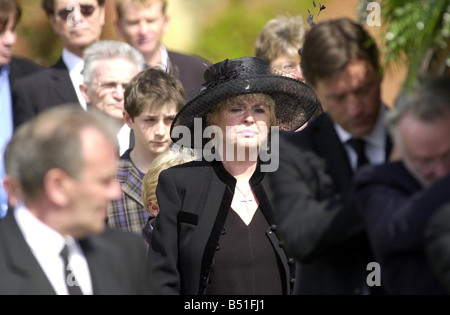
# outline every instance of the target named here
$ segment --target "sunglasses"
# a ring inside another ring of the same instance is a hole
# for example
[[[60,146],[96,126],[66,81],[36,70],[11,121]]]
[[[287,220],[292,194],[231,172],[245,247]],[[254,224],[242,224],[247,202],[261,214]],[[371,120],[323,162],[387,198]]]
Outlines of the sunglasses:
[[[96,5],[86,4],[79,4],[81,5],[69,6],[64,9],[58,11],[57,14],[60,18],[62,20],[67,20],[69,16],[74,10],[75,8],[79,8],[80,13],[85,17],[87,17],[91,16],[96,9],[97,7]]]

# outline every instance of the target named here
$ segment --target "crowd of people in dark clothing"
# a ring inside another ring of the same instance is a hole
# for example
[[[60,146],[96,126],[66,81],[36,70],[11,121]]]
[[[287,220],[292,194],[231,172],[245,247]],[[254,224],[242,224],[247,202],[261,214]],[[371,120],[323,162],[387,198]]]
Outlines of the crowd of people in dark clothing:
[[[42,0],[43,12],[64,46],[57,63],[45,68],[26,58],[12,56],[22,11],[16,0],[0,0],[0,177],[0,294],[5,295],[303,295],[445,295],[450,293],[450,75],[419,77],[413,89],[401,91],[392,107],[383,102],[381,88],[383,73],[378,46],[363,25],[348,18],[337,18],[306,26],[301,16],[278,16],[268,21],[255,41],[255,54],[213,63],[203,58],[169,50],[162,42],[170,23],[166,0],[116,0],[117,31],[124,41],[100,40],[105,18],[105,0]]]

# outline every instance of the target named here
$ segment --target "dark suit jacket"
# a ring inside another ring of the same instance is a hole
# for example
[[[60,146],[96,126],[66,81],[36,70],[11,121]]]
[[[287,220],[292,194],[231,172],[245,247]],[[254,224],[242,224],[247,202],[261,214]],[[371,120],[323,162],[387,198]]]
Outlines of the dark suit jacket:
[[[280,164],[277,171],[269,174],[270,183],[280,231],[292,256],[301,263],[297,266],[295,294],[362,294],[369,289],[366,285],[367,264],[373,260],[363,222],[356,211],[351,187],[352,171],[346,152],[337,135],[332,122],[327,114],[323,114],[310,123],[304,130],[296,133],[283,134],[280,138]]]
[[[161,172],[157,189],[157,198],[161,210],[156,218],[148,254],[152,292],[156,294],[176,294],[193,295],[204,294],[207,289],[209,276],[213,263],[213,259],[232,202],[236,179],[226,171],[221,162],[193,161],[170,168]],[[272,244],[284,272],[282,276],[284,294],[290,294],[293,285],[294,275],[294,261],[287,257],[277,236],[276,227],[272,226],[265,233]],[[252,188],[258,199],[260,208],[270,225],[274,224],[273,211],[262,185],[264,174],[256,170],[250,181]]]
[[[197,96],[204,81],[203,75],[206,70],[210,64],[209,62],[196,56],[192,56],[172,51],[168,51],[168,55],[170,60],[173,71],[174,76],[178,78],[181,82],[185,90],[185,96],[186,102]]]
[[[450,199],[444,206],[440,206],[430,218],[426,226],[424,236],[425,250],[429,264],[439,280],[445,288],[447,293],[450,294]]]
[[[381,267],[382,284],[387,290],[387,294],[445,294],[444,290],[431,270],[426,260],[423,243],[423,237],[426,224],[429,218],[439,206],[450,200],[450,176],[437,182],[428,188],[424,188],[409,172],[401,161],[363,169],[355,176],[355,190],[357,199],[358,209],[364,219],[375,256]]]
[[[78,104],[78,100],[75,89],[71,81],[68,70],[61,57],[57,63],[47,68],[44,68],[28,76],[17,80],[13,86],[13,109],[14,123],[15,129],[24,122],[32,118],[45,109],[66,103]]]
[[[16,57],[12,57],[10,64],[10,70],[9,79],[11,88],[11,90],[16,80],[20,78],[30,74],[38,70],[42,69],[42,67],[38,64],[28,59],[20,57],[14,56]]]
[[[145,245],[140,237],[130,233],[117,230],[107,229],[104,233],[90,237],[80,242],[88,264],[91,276],[94,294],[101,295],[148,294],[148,280],[146,272],[146,264]],[[12,211],[8,211],[7,216],[0,221],[0,295],[54,295],[55,292],[27,244],[17,224]]]

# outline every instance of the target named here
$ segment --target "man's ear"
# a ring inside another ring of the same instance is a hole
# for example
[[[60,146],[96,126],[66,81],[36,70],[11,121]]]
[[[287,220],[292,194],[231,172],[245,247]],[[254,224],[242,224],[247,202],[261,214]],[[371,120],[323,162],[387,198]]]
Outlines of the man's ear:
[[[103,6],[99,8],[100,10],[100,21],[101,19],[100,25],[102,25],[102,27],[105,23],[105,19],[106,11],[104,6]]]
[[[171,18],[170,15],[166,14],[165,13],[164,19],[163,34],[165,34],[169,31],[170,27]]]
[[[49,170],[45,176],[44,181],[44,189],[47,195],[52,202],[62,207],[67,206],[70,202],[70,192],[72,189],[71,183],[72,179],[67,173],[62,170],[57,168],[54,168]]]
[[[51,14],[48,14],[47,16],[49,20],[51,26],[54,32],[59,36],[61,31],[61,27],[57,23],[55,15]]]
[[[149,204],[149,209],[152,214],[156,217],[159,213],[159,206],[157,202],[155,201],[150,201]]]
[[[126,124],[127,124],[131,129],[133,125],[133,121],[132,119],[126,110],[123,110],[123,117]]]
[[[82,84],[80,84],[79,87],[81,93],[87,104],[91,104],[91,100],[88,94],[88,86],[84,83]]]
[[[21,200],[23,200],[22,192],[20,184],[18,180],[12,176],[7,174],[6,174],[3,180],[3,185],[5,190],[6,190],[8,197],[8,201],[12,206],[16,206],[19,202]]]

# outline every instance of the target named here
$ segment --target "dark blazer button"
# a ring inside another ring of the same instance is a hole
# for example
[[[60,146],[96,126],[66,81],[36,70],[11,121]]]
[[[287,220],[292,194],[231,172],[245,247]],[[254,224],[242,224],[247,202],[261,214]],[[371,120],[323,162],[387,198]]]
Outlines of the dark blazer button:
[[[224,227],[221,232],[221,235],[225,235],[227,232],[226,228]]]
[[[279,243],[279,247],[284,248],[285,245],[283,240],[282,239]]]
[[[216,251],[220,250],[221,246],[219,242],[218,244],[217,242]]]
[[[274,224],[270,226],[270,230],[272,231],[276,231],[277,229],[277,225]]]
[[[291,284],[295,283],[296,279],[295,281],[295,278],[291,278],[290,281]]]
[[[293,258],[289,258],[288,260],[288,264],[292,265],[293,263],[294,265],[295,261]]]

